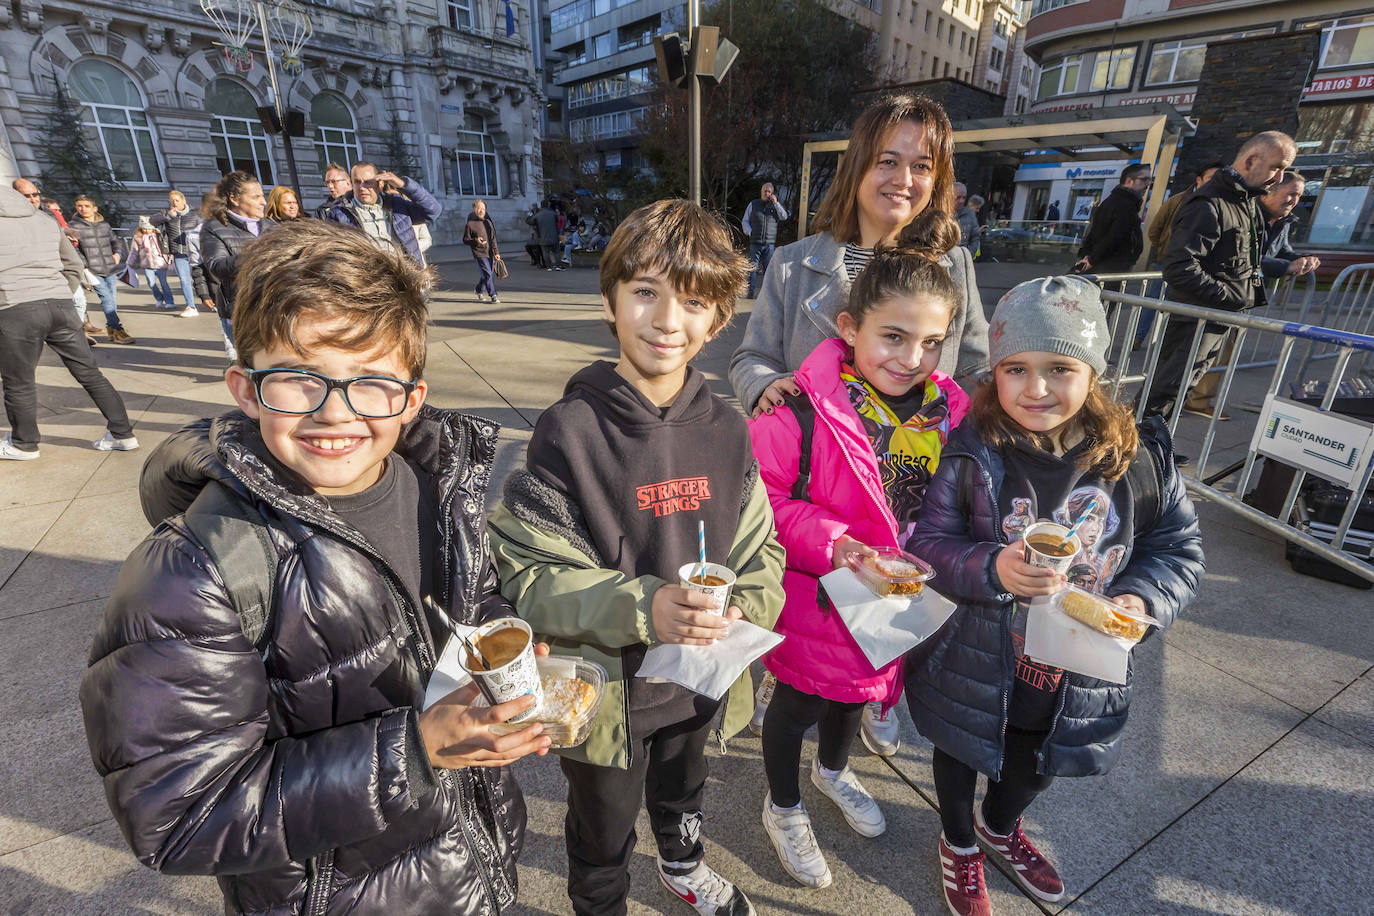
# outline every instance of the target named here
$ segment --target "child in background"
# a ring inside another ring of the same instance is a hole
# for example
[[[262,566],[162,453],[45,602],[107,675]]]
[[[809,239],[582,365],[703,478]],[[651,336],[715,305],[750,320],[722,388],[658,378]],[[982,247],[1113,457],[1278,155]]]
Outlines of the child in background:
[[[969,417],[947,447],[908,545],[935,568],[940,592],[960,604],[942,631],[907,655],[905,682],[908,706],[918,730],[934,744],[933,768],[943,830],[939,845],[944,901],[955,916],[988,916],[990,909],[978,844],[1004,860],[1010,873],[1034,896],[1049,903],[1062,899],[1063,882],[1022,830],[1021,815],[1055,777],[1105,774],[1117,761],[1131,689],[1045,665],[1023,656],[1026,607],[1016,599],[1054,594],[1066,584],[1066,576],[1026,563],[1020,541],[1025,519],[1047,520],[1099,498],[1090,551],[1104,560],[1087,584],[1122,607],[1151,614],[1165,627],[1194,597],[1204,568],[1197,517],[1174,463],[1168,429],[1155,420],[1137,428],[1130,413],[1105,395],[1098,381],[1105,367],[1109,332],[1097,285],[1069,275],[1025,282],[1003,296],[991,321],[990,352],[995,378],[977,394]],[[973,804],[978,773],[988,776],[988,790],[980,808]]]
[[[885,816],[846,763],[866,701],[894,704],[901,694],[900,659],[875,671],[837,614],[818,604],[819,577],[881,547],[902,547],[921,509],[924,489],[938,466],[944,443],[967,409],[969,399],[951,379],[935,370],[948,329],[962,299],[933,249],[880,250],[856,279],[848,304],[836,317],[841,338],[825,340],[804,362],[794,378],[814,410],[810,486],[804,498],[794,498],[802,432],[791,408],[770,409],[750,422],[750,432],[788,560],[784,580],[786,603],[776,629],[787,639],[764,658],[777,682],[761,728],[769,791],[763,803],[762,821],[786,872],[802,884],[819,888],[831,884],[831,872],[817,845],[800,792],[798,770],[804,732],[819,722],[819,750],[811,769],[811,782],[837,805],[854,831],[871,838],[885,832]]]
[[[164,249],[160,234],[147,216],[140,216],[138,226],[133,235],[130,256],[130,266],[135,269],[142,269],[149,288],[155,296],[157,308],[165,310],[177,310],[167,277],[167,269],[173,262]]]
[[[159,447],[146,464],[139,493],[153,530],[125,560],[79,690],[90,749],[116,820],[141,863],[171,874],[217,874],[228,914],[308,913],[320,916],[494,916],[515,901],[515,859],[524,837],[525,805],[506,764],[550,745],[536,724],[499,739],[488,728],[530,707],[532,697],[478,709],[471,685],[420,711],[446,628],[422,603],[428,595],[452,618],[467,624],[513,612],[499,593],[482,523],[486,480],[496,452],[497,428],[486,420],[425,405],[426,292],[434,280],[397,249],[381,250],[360,232],[325,221],[301,219],[246,245],[237,270],[236,327],[241,361],[225,372],[238,411],[184,428]],[[252,526],[236,540],[247,553],[216,552],[207,517]],[[239,596],[256,589],[265,599],[250,616]]]
[[[489,528],[505,592],[536,632],[547,635],[554,651],[594,660],[607,669],[610,682],[586,743],[559,753],[569,789],[565,827],[569,895],[578,916],[625,914],[636,817],[643,797],[658,847],[658,874],[666,887],[704,916],[746,916],[755,912],[746,895],[704,863],[702,806],[707,770],[704,748],[720,703],[679,686],[635,677],[648,647],[662,643],[709,645],[740,617],[770,628],[782,604],[782,549],[773,536],[773,515],[755,463],[743,417],[712,391],[689,361],[728,323],[747,276],[748,262],[733,250],[726,227],[696,204],[672,199],[638,209],[618,227],[600,262],[600,284],[606,317],[621,349],[618,363],[598,362],[572,376],[563,399],[542,414],[527,450],[527,471],[513,473]],[[708,596],[678,586],[678,569],[698,556],[698,522],[704,522],[707,559],[724,564],[738,575],[723,617]],[[752,710],[748,670],[727,693],[719,741],[745,726]]]

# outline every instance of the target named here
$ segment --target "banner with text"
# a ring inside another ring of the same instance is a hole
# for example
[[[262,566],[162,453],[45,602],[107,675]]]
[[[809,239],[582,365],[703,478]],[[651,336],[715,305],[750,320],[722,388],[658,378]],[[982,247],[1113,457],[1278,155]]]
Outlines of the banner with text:
[[[1272,395],[1266,398],[1251,444],[1251,450],[1305,470],[1350,489],[1362,478],[1374,444],[1374,425]]]

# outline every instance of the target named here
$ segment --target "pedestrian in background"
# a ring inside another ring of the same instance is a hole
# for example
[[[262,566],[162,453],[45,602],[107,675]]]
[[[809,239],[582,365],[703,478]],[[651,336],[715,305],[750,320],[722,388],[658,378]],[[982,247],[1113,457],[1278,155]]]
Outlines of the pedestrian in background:
[[[216,185],[206,201],[206,219],[200,234],[201,269],[227,341],[233,341],[232,320],[237,287],[237,265],[243,246],[275,226],[275,222],[265,216],[266,201],[260,184],[254,176],[244,171],[236,170],[224,176]],[[226,345],[226,355],[233,349],[232,342]]]
[[[36,370],[45,343],[54,352],[99,408],[107,423],[107,433],[92,445],[99,450],[131,450],[139,447],[123,401],[97,367],[91,350],[82,333],[80,320],[71,306],[72,293],[80,285],[84,266],[57,223],[12,189],[0,189],[0,379],[10,431],[0,442],[0,459],[31,460],[39,458]]]
[[[1180,206],[1198,189],[1210,179],[1217,170],[1226,167],[1224,162],[1216,161],[1207,164],[1194,173],[1192,185],[1189,189],[1170,195],[1160,207],[1148,230],[1148,239],[1153,247],[1153,260],[1159,262],[1167,249],[1172,231],[1172,224]]]
[[[749,257],[755,266],[749,275],[747,297],[753,299],[762,281],[775,250],[779,225],[788,218],[788,212],[777,199],[774,186],[771,182],[765,182],[760,189],[760,197],[750,202],[742,218],[741,225],[744,233],[749,239]]]
[[[959,244],[973,252],[980,234],[980,228],[975,210],[969,205],[966,184],[957,181],[954,185],[954,218],[960,229],[960,239]]]
[[[1299,276],[1315,270],[1320,266],[1320,259],[1314,256],[1303,256],[1293,249],[1289,237],[1291,228],[1299,220],[1294,210],[1303,195],[1306,181],[1300,173],[1290,171],[1285,173],[1281,180],[1258,199],[1264,223],[1264,243],[1260,265],[1266,279],[1274,279],[1288,275]]]
[[[198,311],[190,258],[188,235],[199,231],[202,219],[198,212],[190,208],[183,193],[177,190],[171,190],[168,195],[170,208],[151,216],[152,224],[161,230],[166,242],[167,250],[179,280],[185,305],[180,317],[196,317]]]
[[[280,223],[305,218],[298,198],[293,190],[287,186],[279,185],[274,187],[267,199],[266,216],[275,222]]]
[[[501,259],[494,224],[487,214],[485,201],[476,199],[465,223],[463,242],[471,248],[479,273],[476,294],[479,302],[484,301],[484,295],[489,296],[492,303],[499,303],[495,283],[496,265]]]
[[[78,252],[91,276],[87,278],[99,297],[106,323],[105,333],[112,342],[120,344],[133,344],[135,340],[124,328],[117,310],[117,283],[126,252],[124,244],[113,232],[92,198],[82,195],[75,200],[76,216],[69,221],[69,226],[74,232]]]
[[[418,222],[431,223],[441,215],[442,207],[436,198],[412,178],[399,176],[389,171],[379,171],[372,162],[358,162],[351,168],[352,198],[329,208],[324,218],[360,229],[380,247],[396,245],[419,266],[424,266],[424,258],[413,225]]]
[[[176,310],[176,304],[167,279],[167,269],[173,262],[163,247],[161,236],[148,216],[140,216],[138,226],[134,233],[130,248],[129,264],[132,269],[142,270],[149,289],[154,295],[157,308],[163,310]]]
[[[1120,183],[1094,209],[1073,269],[1075,273],[1099,273],[1127,272],[1133,269],[1144,248],[1141,213],[1144,196],[1153,183],[1151,167],[1144,163],[1135,163],[1122,169]]]
[[[543,200],[539,210],[527,217],[527,224],[531,225],[535,230],[546,270],[563,270],[557,251],[559,235],[559,217],[549,200]]]
[[[336,162],[330,162],[326,167],[323,180],[327,195],[327,199],[315,211],[314,217],[324,219],[329,211],[335,207],[343,206],[351,202],[352,196],[352,181],[348,169]]]

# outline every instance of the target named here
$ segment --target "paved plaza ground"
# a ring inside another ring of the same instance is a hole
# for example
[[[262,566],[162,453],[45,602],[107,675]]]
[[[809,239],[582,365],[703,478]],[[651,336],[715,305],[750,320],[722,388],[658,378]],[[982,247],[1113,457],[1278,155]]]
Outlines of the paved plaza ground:
[[[1374,819],[1374,602],[1370,593],[1296,575],[1284,563],[1282,543],[1216,505],[1200,504],[1208,569],[1200,598],[1165,635],[1135,652],[1135,695],[1122,760],[1106,777],[1060,781],[1028,812],[1027,831],[1063,872],[1069,896],[1054,908],[1034,903],[992,868],[988,872],[997,914],[1293,914],[1374,912],[1374,865],[1367,832]],[[43,446],[37,462],[0,462],[0,837],[0,914],[212,914],[223,910],[211,878],[161,876],[136,864],[112,820],[90,762],[76,697],[88,647],[122,559],[147,530],[136,489],[143,459],[169,432],[229,406],[217,323],[211,315],[186,320],[153,311],[150,295],[123,293],[121,313],[137,345],[97,347],[98,361],[127,400],[143,450],[105,454],[89,447],[103,432],[101,417],[56,360],[46,355],[39,373]],[[939,826],[930,774],[930,750],[901,709],[903,747],[889,762],[857,752],[852,764],[887,813],[888,832],[876,840],[861,839],[806,781],[802,791],[836,880],[826,891],[806,891],[785,876],[758,820],[764,792],[759,741],[745,733],[713,760],[704,832],[713,866],[748,890],[761,914],[933,914],[942,912],[935,849]],[[500,305],[476,303],[472,262],[451,249],[439,251],[445,285],[434,301],[428,372],[432,402],[481,414],[503,425],[496,483],[520,463],[534,422],[575,370],[593,359],[612,358],[614,341],[601,323],[594,271],[536,272],[514,260]],[[555,759],[519,763],[530,816],[518,914],[565,914],[562,779]],[[632,868],[631,914],[689,912],[658,885],[645,818]],[[724,369],[744,327],[744,315],[698,360],[719,395],[730,397]],[[1227,456],[1243,449],[1253,418],[1235,420],[1217,441]],[[995,267],[980,269],[985,300],[1020,277]]]

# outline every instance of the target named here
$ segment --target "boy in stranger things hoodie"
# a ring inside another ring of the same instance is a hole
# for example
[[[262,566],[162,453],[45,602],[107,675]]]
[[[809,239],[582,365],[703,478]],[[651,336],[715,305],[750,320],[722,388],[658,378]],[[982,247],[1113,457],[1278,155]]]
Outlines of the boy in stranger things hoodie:
[[[740,616],[770,629],[782,606],[783,551],[774,536],[772,514],[741,414],[711,393],[704,377],[687,364],[728,321],[750,265],[732,249],[726,229],[697,205],[678,200],[659,202],[637,210],[617,229],[602,257],[600,283],[607,320],[621,347],[618,363],[597,362],[572,376],[562,399],[542,414],[528,449],[527,470],[513,474],[489,528],[505,595],[557,653],[592,659],[608,669],[609,683],[590,737],[583,745],[561,752],[568,788],[569,894],[576,914],[624,914],[635,825],[642,791],[658,845],[658,870],[664,884],[702,915],[739,916],[755,912],[744,893],[703,863],[702,799],[707,770],[703,749],[720,703],[671,683],[653,683],[634,677],[650,645],[668,642],[709,646]],[[724,619],[710,612],[710,597],[679,587],[677,569],[698,556],[698,522],[704,522],[708,560],[726,565],[738,575]],[[721,741],[739,731],[751,717],[752,687],[747,670],[726,696]]]

